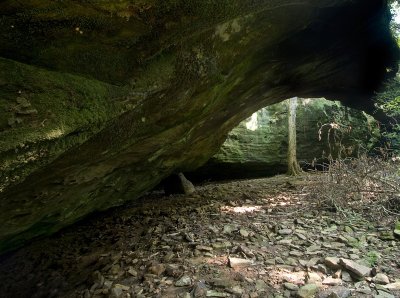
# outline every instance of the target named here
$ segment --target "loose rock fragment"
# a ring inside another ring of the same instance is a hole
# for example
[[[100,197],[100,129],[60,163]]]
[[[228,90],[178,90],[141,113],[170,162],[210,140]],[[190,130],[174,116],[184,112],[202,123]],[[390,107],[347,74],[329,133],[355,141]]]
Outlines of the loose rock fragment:
[[[278,231],[278,234],[281,235],[288,235],[292,234],[292,230],[290,229],[282,229]]]
[[[344,282],[341,279],[337,278],[328,277],[322,281],[322,284],[326,285],[335,286],[340,285]]]
[[[190,286],[192,283],[191,278],[188,276],[184,275],[184,276],[180,278],[180,279],[175,282],[175,286],[180,287]]]
[[[252,265],[252,261],[247,259],[238,258],[232,257],[230,257],[229,260],[229,266],[232,268],[248,267],[248,266]]]
[[[323,291],[318,294],[318,298],[346,298],[351,296],[351,292],[350,289],[347,288],[342,286],[336,286],[331,288],[330,288]]]
[[[228,297],[231,296],[227,293],[220,292],[213,290],[209,290],[208,292],[207,290],[206,297]]]
[[[248,237],[250,233],[246,230],[244,229],[240,229],[240,235],[245,238],[247,238]]]
[[[340,259],[340,264],[345,268],[356,275],[357,278],[365,277],[370,275],[372,269],[363,265],[357,263],[351,260],[345,259]]]
[[[375,283],[385,285],[390,283],[390,281],[387,275],[382,273],[378,273],[373,279],[373,280]]]
[[[332,269],[339,269],[341,267],[339,263],[340,261],[340,259],[336,257],[326,257],[324,261],[327,266]]]
[[[289,282],[285,282],[287,283],[284,283],[284,287],[289,290],[292,291],[298,291],[299,289],[299,287],[295,284]]]
[[[149,272],[151,272],[151,273],[156,275],[159,276],[165,272],[166,270],[166,266],[163,264],[158,264],[154,265],[149,268]]]
[[[391,290],[400,290],[400,281],[396,281],[395,283],[391,283],[384,286],[384,288]]]
[[[297,296],[300,298],[311,298],[315,297],[315,293],[316,294],[318,290],[318,286],[315,284],[309,284],[300,288],[298,292],[297,291]]]

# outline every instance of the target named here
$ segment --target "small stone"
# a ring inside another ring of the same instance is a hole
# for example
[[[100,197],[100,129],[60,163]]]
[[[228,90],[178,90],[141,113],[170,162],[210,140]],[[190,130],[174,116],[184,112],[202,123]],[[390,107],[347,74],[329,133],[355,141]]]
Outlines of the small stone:
[[[346,271],[342,271],[341,276],[342,280],[346,282],[352,282],[353,280],[350,274],[348,274],[350,273]]]
[[[397,221],[395,227],[393,234],[397,237],[400,237],[400,221]]]
[[[174,264],[169,264],[166,268],[166,274],[171,277],[178,277],[182,274],[182,270],[180,270],[179,266]]]
[[[344,229],[346,233],[353,233],[353,229],[351,227],[347,226],[346,225]]]
[[[394,234],[394,232],[390,231],[383,231],[379,234],[379,238],[382,240],[388,241],[393,240],[395,239]]]
[[[306,267],[307,267],[308,261],[306,260],[300,259],[299,262],[301,266]]]
[[[112,281],[109,280],[105,280],[103,286],[105,289],[111,289],[112,285]]]
[[[370,288],[368,283],[364,281],[360,281],[362,282],[357,282],[355,285],[356,291],[360,293],[366,294],[368,295],[372,293],[372,292],[371,288]]]
[[[336,257],[326,257],[324,261],[327,266],[332,269],[339,269],[340,267],[340,263],[339,265],[340,259]]]
[[[227,293],[219,292],[214,290],[210,290],[206,292],[206,297],[228,297],[231,296]]]
[[[232,268],[248,267],[249,266],[252,264],[252,261],[247,259],[238,258],[230,257],[229,260],[229,266]]]
[[[333,250],[334,249],[339,250],[345,247],[346,245],[345,243],[337,242],[331,242],[330,244]]]
[[[128,273],[133,276],[136,277],[137,277],[138,273],[137,271],[132,268],[134,267],[130,267],[128,270]]]
[[[313,252],[317,251],[321,249],[321,246],[319,245],[311,245],[311,246],[307,248],[307,252]]]
[[[287,283],[284,283],[284,287],[289,290],[292,291],[298,291],[299,289],[299,287],[295,284],[289,282],[285,282]]]
[[[322,264],[318,264],[317,267],[316,267],[318,271],[324,274],[327,274],[328,272],[328,270],[326,266]]]
[[[255,286],[257,291],[264,291],[267,287],[267,285],[264,280],[258,280],[257,279],[256,284]]]
[[[119,288],[123,290],[124,291],[128,291],[130,288],[131,287],[120,284],[115,284],[114,288],[115,286],[115,288]]]
[[[249,297],[252,298],[258,298],[259,296],[257,292],[253,292],[249,294]]]
[[[274,259],[268,259],[264,261],[265,265],[275,265],[276,264],[276,260]]]
[[[292,230],[290,229],[282,229],[278,231],[278,234],[281,235],[288,235],[292,234]]]
[[[295,235],[301,240],[306,240],[307,238],[304,234],[300,233],[296,233]]]
[[[290,239],[283,239],[277,242],[278,245],[287,245],[289,246],[292,242],[294,240]]]
[[[340,264],[345,268],[356,275],[357,278],[365,277],[370,275],[372,269],[363,265],[357,263],[351,260],[345,259],[340,259]]]
[[[320,275],[318,273],[314,272],[308,272],[306,277],[306,281],[308,284],[312,284],[321,283],[322,280]]]
[[[239,232],[242,237],[247,238],[248,237],[250,233],[246,230],[244,229],[240,229],[240,231]]]
[[[334,278],[341,278],[342,274],[342,270],[340,269],[336,271],[332,274],[333,279]]]
[[[216,250],[220,249],[224,249],[232,247],[232,243],[228,241],[223,241],[225,242],[217,242],[212,244],[213,249],[217,249]]]
[[[285,264],[288,265],[293,266],[297,266],[298,264],[297,260],[293,258],[287,258]]]
[[[315,297],[315,293],[316,294],[318,290],[318,286],[315,284],[308,284],[304,286],[303,286],[298,290],[297,295],[300,298],[311,298]]]
[[[289,255],[296,257],[302,257],[304,254],[302,252],[298,251],[291,251],[290,250]]]
[[[190,286],[192,283],[191,278],[188,276],[185,275],[180,278],[180,279],[175,282],[175,286],[180,287]]]
[[[213,251],[213,248],[208,246],[198,245],[196,247],[197,250],[202,251],[206,251],[208,252]]]
[[[322,284],[326,285],[335,286],[340,285],[344,282],[341,279],[337,278],[328,277],[326,278],[322,281]]]
[[[359,260],[360,259],[359,255],[355,254],[351,254],[349,255],[350,259],[355,260]]]
[[[230,234],[237,229],[235,228],[237,227],[235,227],[231,225],[225,225],[223,229],[223,233],[226,234]]]
[[[212,283],[214,287],[219,288],[228,288],[234,285],[232,281],[227,279],[217,278],[218,279],[214,279],[210,282]]]
[[[386,275],[382,273],[378,273],[373,279],[373,280],[376,284],[380,284],[385,285],[390,283],[390,281],[387,275]]]
[[[206,295],[207,289],[206,285],[204,281],[198,281],[200,282],[196,282],[193,288],[191,293],[193,297],[204,297]]]
[[[311,259],[307,262],[307,266],[310,267],[316,266],[320,261],[321,263],[321,259],[319,257],[315,257]]]
[[[120,288],[115,288],[115,287],[111,289],[110,298],[118,298],[122,297],[123,293],[122,289]]]
[[[115,275],[116,275],[120,272],[121,268],[120,265],[116,264],[112,266],[110,270],[110,274]]]
[[[149,268],[149,272],[150,272],[155,275],[159,276],[165,272],[166,270],[166,266],[163,264],[157,264],[155,265],[154,265]]]
[[[228,292],[234,295],[240,296],[243,295],[244,292],[242,288],[238,286],[235,286],[231,288],[226,290]]]

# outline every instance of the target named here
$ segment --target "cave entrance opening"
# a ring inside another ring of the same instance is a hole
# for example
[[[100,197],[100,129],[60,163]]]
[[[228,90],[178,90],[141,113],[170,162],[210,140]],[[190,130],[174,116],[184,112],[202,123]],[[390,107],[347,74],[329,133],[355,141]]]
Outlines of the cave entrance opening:
[[[287,173],[288,168],[289,122],[289,99],[282,102],[262,108],[243,121],[229,133],[227,139],[218,152],[202,167],[192,173],[188,173],[187,177],[192,181],[243,179],[248,178],[265,177]],[[362,111],[353,109],[343,105],[338,101],[332,101],[321,98],[298,98],[295,108],[296,116],[296,145],[297,159],[302,169],[324,169],[330,160],[340,158],[357,157],[371,149],[379,139],[379,124],[373,117]]]

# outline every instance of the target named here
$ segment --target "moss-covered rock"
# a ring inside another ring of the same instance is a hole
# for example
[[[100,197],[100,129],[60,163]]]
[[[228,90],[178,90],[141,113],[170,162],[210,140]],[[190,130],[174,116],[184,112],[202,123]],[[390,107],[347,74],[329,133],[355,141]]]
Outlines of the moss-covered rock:
[[[267,107],[260,110],[241,123],[229,133],[228,137],[217,154],[212,157],[206,164],[190,175],[193,179],[204,179],[215,178],[219,179],[253,177],[282,173],[287,172],[288,124],[288,102],[284,101]],[[297,117],[297,154],[298,160],[303,167],[318,167],[323,162],[337,158],[356,157],[363,153],[368,153],[370,149],[376,145],[380,135],[378,122],[371,116],[361,111],[346,107],[337,102],[320,99],[299,99],[299,105],[296,111]]]
[[[136,198],[172,173],[196,168],[209,159],[223,142],[228,132],[242,120],[261,108],[292,96],[311,97],[332,97],[366,107],[368,100],[383,79],[396,69],[397,47],[390,34],[388,9],[384,0],[362,1],[344,0],[314,1],[195,0],[65,1],[37,0],[19,1],[5,0],[0,3],[0,164],[1,171],[0,192],[0,251],[10,249],[33,237],[49,234],[96,210],[103,210]]]

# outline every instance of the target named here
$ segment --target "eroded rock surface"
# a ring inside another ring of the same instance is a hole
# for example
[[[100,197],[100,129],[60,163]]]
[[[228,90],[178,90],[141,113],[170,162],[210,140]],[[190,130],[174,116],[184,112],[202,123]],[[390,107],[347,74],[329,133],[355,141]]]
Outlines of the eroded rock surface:
[[[136,198],[172,173],[193,169],[199,166],[215,153],[229,131],[260,108],[293,96],[335,98],[361,106],[368,106],[368,99],[386,76],[396,72],[397,47],[390,34],[388,9],[384,0],[280,1],[202,1],[120,1],[116,2],[94,1],[7,1],[0,2],[0,170],[0,251],[8,250],[34,237],[52,233],[94,211],[106,209]]]

